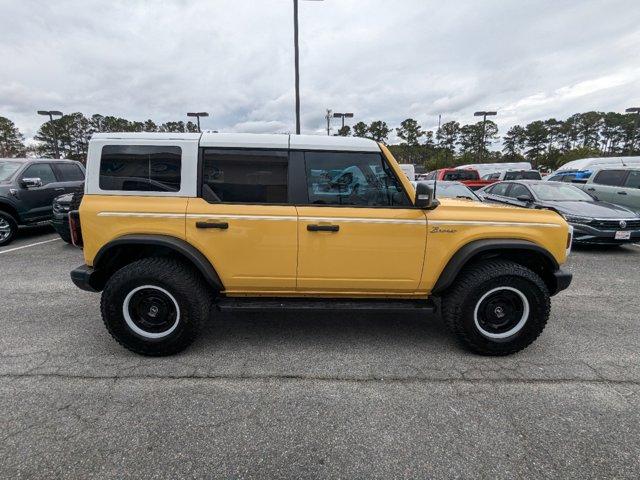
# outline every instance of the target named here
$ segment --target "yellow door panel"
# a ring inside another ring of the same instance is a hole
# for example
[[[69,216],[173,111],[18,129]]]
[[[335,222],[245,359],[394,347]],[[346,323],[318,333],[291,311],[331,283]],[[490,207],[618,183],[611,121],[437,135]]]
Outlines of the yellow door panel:
[[[216,270],[224,285],[226,293],[232,293],[294,291],[296,282],[297,248],[297,222],[296,209],[292,206],[209,203],[202,198],[191,198],[187,209],[186,232],[187,241],[206,255]],[[227,228],[197,228],[197,222],[217,224],[227,224]]]
[[[87,265],[93,265],[93,260],[100,248],[109,242],[124,235],[135,234],[151,234],[171,236],[184,239],[185,235],[185,215],[188,199],[184,197],[162,197],[119,195],[92,195],[84,195],[80,209],[81,226],[83,231],[92,233],[84,236],[84,247],[83,251]]]
[[[299,216],[298,227],[299,246],[298,263],[298,291],[334,292],[338,294],[343,291],[366,292],[373,295],[388,294],[409,294],[416,291],[420,282],[424,259],[426,239],[426,218],[423,211],[415,209],[382,208],[322,207],[305,206],[297,207]],[[334,231],[325,228],[332,227]]]

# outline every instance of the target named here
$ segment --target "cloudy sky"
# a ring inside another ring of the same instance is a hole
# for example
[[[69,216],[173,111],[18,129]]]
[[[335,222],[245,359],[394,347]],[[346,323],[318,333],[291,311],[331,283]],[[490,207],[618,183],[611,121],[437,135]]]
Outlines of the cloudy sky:
[[[437,126],[438,119],[472,122],[475,109],[495,109],[502,134],[511,125],[549,117],[564,118],[573,113],[588,110],[620,111],[640,103],[640,4],[639,0],[511,1],[344,0],[300,1],[302,124],[304,133],[322,133],[325,109],[356,112],[356,121],[386,120],[391,127],[411,116],[429,130]],[[137,121],[151,118],[159,122],[182,119],[187,111],[204,110],[213,114],[202,127],[223,131],[282,132],[294,130],[292,0],[58,1],[0,0],[0,114],[13,120],[29,138],[41,123],[37,108],[120,116]]]

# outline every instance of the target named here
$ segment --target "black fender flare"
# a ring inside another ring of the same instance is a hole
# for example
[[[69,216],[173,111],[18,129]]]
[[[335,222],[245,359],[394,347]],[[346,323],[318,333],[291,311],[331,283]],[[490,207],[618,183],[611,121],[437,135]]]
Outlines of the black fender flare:
[[[559,271],[559,266],[556,260],[550,252],[539,245],[531,241],[515,239],[481,239],[466,244],[457,251],[450,259],[441,273],[432,290],[432,294],[438,294],[442,292],[452,285],[457,275],[473,257],[484,252],[494,251],[525,250],[539,254],[545,259],[546,263],[545,267],[554,272]]]
[[[20,212],[17,205],[14,201],[7,197],[2,197],[0,200],[0,210],[6,211],[8,213],[15,219],[16,223],[21,223]]]
[[[109,256],[109,252],[116,248],[124,246],[144,246],[163,247],[179,254],[187,259],[203,276],[209,284],[219,291],[225,290],[223,284],[214,267],[204,254],[187,242],[179,238],[166,235],[134,234],[129,234],[117,238],[102,246],[95,256],[93,262],[94,268],[99,271],[101,263]]]

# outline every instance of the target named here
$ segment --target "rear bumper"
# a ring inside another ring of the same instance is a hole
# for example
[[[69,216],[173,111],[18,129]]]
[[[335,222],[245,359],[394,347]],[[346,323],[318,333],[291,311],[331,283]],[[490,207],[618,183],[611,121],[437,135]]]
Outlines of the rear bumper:
[[[559,269],[553,273],[553,282],[550,294],[554,295],[558,293],[563,290],[567,289],[570,285],[573,277],[572,273]]]
[[[83,290],[93,292],[98,292],[102,290],[102,284],[99,273],[92,267],[85,265],[81,265],[70,272],[71,279],[77,287]]]

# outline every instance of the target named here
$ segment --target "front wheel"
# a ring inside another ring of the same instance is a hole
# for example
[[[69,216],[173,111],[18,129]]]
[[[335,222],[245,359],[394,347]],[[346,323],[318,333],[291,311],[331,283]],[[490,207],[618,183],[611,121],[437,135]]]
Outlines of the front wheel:
[[[132,263],[117,271],[108,281],[102,294],[101,309],[104,323],[111,335],[122,345],[128,349],[140,354],[152,356],[161,356],[170,355],[182,351],[193,342],[199,331],[201,323],[208,317],[211,295],[205,283],[197,272],[185,263],[169,258],[147,258]]]
[[[9,244],[14,238],[18,230],[18,226],[16,221],[10,214],[0,211],[0,247]]]
[[[526,267],[510,261],[494,260],[473,265],[461,273],[452,289],[443,297],[442,310],[444,321],[466,348],[483,355],[508,355],[524,349],[538,337],[546,326],[550,310],[550,296],[546,285],[538,275]]]

